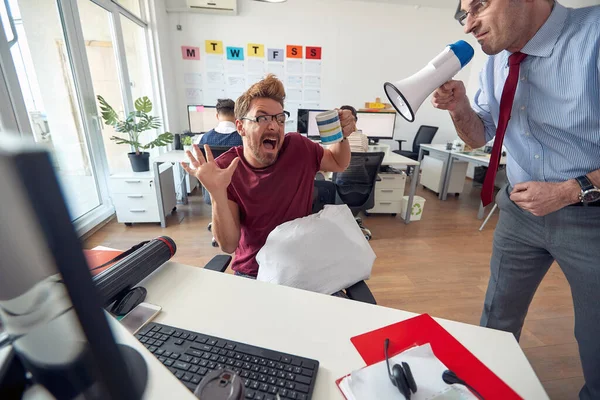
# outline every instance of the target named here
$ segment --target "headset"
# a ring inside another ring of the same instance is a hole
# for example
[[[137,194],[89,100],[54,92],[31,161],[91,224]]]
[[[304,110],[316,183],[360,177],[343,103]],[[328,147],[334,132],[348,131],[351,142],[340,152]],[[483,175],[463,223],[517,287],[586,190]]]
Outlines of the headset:
[[[404,362],[400,364],[394,364],[391,370],[388,355],[389,339],[385,338],[384,351],[389,377],[393,384],[407,400],[410,400],[412,393],[417,393],[417,386],[408,363]]]

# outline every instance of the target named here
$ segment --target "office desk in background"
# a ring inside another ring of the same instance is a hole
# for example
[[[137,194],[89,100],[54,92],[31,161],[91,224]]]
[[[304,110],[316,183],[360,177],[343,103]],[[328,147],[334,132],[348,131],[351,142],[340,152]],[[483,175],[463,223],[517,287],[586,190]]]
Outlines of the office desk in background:
[[[157,193],[160,193],[161,187],[161,183],[159,171],[161,163],[177,163],[189,161],[188,160],[184,150],[172,150],[157,157],[152,160],[154,175],[157,188]],[[392,166],[397,167],[414,166],[418,177],[420,163],[419,162],[394,153],[390,151],[387,151],[381,166]],[[404,220],[406,224],[410,223],[410,214],[412,207],[413,201],[417,186],[417,180],[411,180],[411,185],[408,202],[407,211]],[[182,188],[182,193],[183,203],[187,204],[188,200],[187,191]],[[160,220],[162,228],[166,227],[166,220],[164,214]],[[163,199],[157,195],[159,207],[162,209],[163,205]]]
[[[334,380],[366,365],[350,341],[351,337],[416,316],[408,312],[251,280],[172,262],[168,262],[139,284],[148,290],[147,302],[161,306],[163,310],[154,321],[176,327],[318,360],[320,364],[313,396],[315,400],[343,399]],[[439,323],[496,374],[525,399],[544,400],[548,397],[516,340],[508,333],[438,318]],[[142,353],[149,367],[150,382],[145,399],[194,398],[158,360],[113,320],[113,324],[119,332],[119,339],[136,348]]]

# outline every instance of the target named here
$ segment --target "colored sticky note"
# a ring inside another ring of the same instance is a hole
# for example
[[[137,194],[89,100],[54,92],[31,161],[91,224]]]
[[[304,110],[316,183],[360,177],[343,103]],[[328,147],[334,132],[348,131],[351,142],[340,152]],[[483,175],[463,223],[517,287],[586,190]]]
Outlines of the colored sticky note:
[[[306,50],[306,59],[311,59],[320,60],[321,58],[322,52],[322,48],[320,47],[308,47],[307,45]]]
[[[288,58],[303,58],[303,46],[291,45],[287,45],[287,49],[286,56]]]
[[[227,59],[230,60],[244,60],[244,49],[240,47],[227,47]]]
[[[268,61],[276,61],[283,62],[284,60],[284,49],[268,49]]]
[[[264,45],[260,44],[249,43],[247,47],[247,53],[249,57],[264,57],[264,49],[265,51]]]
[[[183,60],[200,60],[200,52],[198,47],[181,46]]]
[[[207,54],[223,54],[223,45],[222,41],[209,40],[205,40],[205,50]]]

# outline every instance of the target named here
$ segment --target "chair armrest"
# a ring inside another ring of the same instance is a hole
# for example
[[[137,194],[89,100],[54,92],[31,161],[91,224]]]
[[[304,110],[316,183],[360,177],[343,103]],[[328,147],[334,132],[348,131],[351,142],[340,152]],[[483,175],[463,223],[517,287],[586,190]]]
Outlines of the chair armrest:
[[[344,290],[350,299],[376,305],[376,301],[372,293],[367,285],[365,281],[361,281]]]
[[[408,140],[404,140],[400,139],[401,140],[395,140],[398,142],[399,146],[399,150],[402,150],[402,143],[407,141]]]
[[[207,263],[204,267],[204,269],[220,272],[224,272],[232,261],[232,257],[228,255],[217,255]]]

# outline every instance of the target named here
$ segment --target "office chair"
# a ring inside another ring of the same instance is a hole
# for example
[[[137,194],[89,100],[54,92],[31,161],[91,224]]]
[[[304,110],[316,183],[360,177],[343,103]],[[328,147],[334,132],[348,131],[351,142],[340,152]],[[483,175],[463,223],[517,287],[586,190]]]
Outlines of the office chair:
[[[326,204],[335,204],[336,194],[336,188],[334,183],[330,181],[319,181],[315,180],[314,184],[313,199],[313,205],[312,212],[316,213],[322,210]],[[377,304],[373,294],[364,280],[354,284],[345,290],[346,295],[353,300],[371,304]],[[205,265],[204,269],[220,272],[225,272],[232,260],[232,257],[228,255],[216,255],[210,262]]]
[[[215,159],[217,158],[230,149],[233,146],[210,146],[211,151]],[[203,198],[206,205],[211,205],[210,195],[203,186],[202,188]],[[211,243],[213,247],[219,247],[218,243],[217,243],[215,238],[213,237]],[[201,152],[206,160],[206,154],[203,146],[199,145]],[[212,232],[212,222],[207,225],[208,232]]]
[[[375,203],[375,184],[378,179],[378,175],[385,153],[381,152],[352,152],[349,166],[344,172],[333,174],[332,180],[335,184],[337,189],[337,193],[341,201],[349,207],[352,212],[366,239],[370,240],[372,236],[371,231],[364,227],[361,219],[357,217],[360,211],[366,212],[368,210],[373,208]]]
[[[432,141],[436,133],[437,133],[438,127],[433,126],[421,125],[414,139],[413,144],[412,151],[406,151],[402,150],[402,143],[407,141],[405,140],[397,140],[399,144],[399,150],[394,150],[393,152],[399,155],[407,157],[416,161],[418,160],[419,150],[421,144],[431,144]],[[410,172],[410,166],[407,169],[407,176]]]

